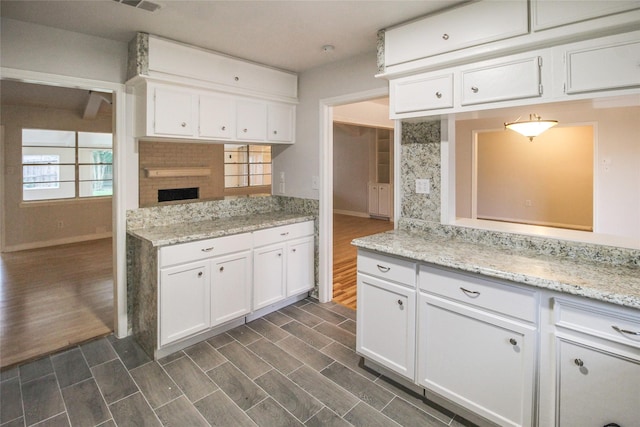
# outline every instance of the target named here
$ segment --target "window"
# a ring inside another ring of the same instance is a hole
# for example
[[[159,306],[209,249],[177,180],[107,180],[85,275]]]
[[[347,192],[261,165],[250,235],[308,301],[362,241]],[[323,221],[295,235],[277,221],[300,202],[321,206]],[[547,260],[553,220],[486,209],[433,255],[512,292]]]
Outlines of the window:
[[[235,188],[248,187],[267,186],[271,186],[271,146],[239,145],[230,145],[226,144],[224,148],[225,167],[225,188]]]
[[[111,196],[113,192],[113,168],[112,133],[100,133],[31,129],[23,129],[22,138],[23,200],[30,201],[81,198]]]

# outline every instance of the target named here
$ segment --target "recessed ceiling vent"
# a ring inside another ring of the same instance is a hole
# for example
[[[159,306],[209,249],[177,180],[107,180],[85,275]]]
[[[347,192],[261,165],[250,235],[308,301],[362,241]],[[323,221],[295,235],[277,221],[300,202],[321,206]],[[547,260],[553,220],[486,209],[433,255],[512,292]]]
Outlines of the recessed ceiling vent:
[[[160,5],[156,3],[146,0],[112,0],[119,3],[137,8],[151,12],[153,12],[159,9]]]

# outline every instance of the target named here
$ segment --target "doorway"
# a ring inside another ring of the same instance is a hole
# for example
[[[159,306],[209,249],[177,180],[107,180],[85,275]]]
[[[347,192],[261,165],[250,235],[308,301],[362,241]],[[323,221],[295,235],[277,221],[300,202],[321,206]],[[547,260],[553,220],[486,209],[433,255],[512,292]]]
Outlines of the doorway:
[[[349,243],[355,238],[393,229],[394,204],[392,197],[394,168],[393,153],[394,122],[388,119],[388,99],[386,91],[379,90],[346,97],[331,104],[330,111],[326,111],[323,123],[331,125],[331,135],[325,134],[322,153],[324,164],[321,168],[321,178],[323,186],[329,184],[327,176],[331,176],[329,190],[325,186],[321,192],[321,224],[320,249],[320,263],[326,262],[328,270],[324,281],[321,273],[320,286],[320,299],[326,301],[332,300],[356,309],[356,249]],[[383,182],[390,195],[386,209],[381,214],[371,206],[371,188],[377,188],[379,182]],[[327,224],[327,228],[322,229],[322,224]],[[326,120],[330,114],[330,123]],[[382,145],[384,153],[380,154]]]
[[[4,368],[98,336],[109,334],[118,328],[114,314],[116,289],[115,246],[121,240],[114,236],[113,224],[118,224],[115,197],[111,197],[115,167],[115,121],[111,104],[119,85],[90,83],[93,91],[83,86],[86,82],[61,86],[45,83],[26,83],[20,78],[1,80],[4,134],[2,150],[5,161],[0,168],[6,177],[2,186],[2,262],[0,266],[2,315],[0,319],[2,334],[0,365]],[[44,147],[23,147],[23,129],[40,130],[67,130],[73,137],[73,147],[60,143],[43,143]],[[52,169],[56,178],[39,176],[30,197],[25,197],[25,169],[43,169],[30,151],[28,165],[23,154],[25,149],[47,152],[46,168]],[[112,142],[112,147],[99,147],[100,154],[109,153],[109,160],[87,161],[85,157],[94,155],[96,150],[84,145],[85,137],[100,134]],[[46,192],[45,186],[60,194],[62,188],[70,188],[74,195],[61,197],[44,197],[40,200],[29,199],[35,194]],[[97,180],[92,171],[100,171],[102,184],[98,193],[93,194]],[[66,154],[52,153],[56,150],[72,152],[73,162],[66,160]],[[69,171],[73,171],[73,179],[69,180]],[[94,101],[99,93],[99,103]]]

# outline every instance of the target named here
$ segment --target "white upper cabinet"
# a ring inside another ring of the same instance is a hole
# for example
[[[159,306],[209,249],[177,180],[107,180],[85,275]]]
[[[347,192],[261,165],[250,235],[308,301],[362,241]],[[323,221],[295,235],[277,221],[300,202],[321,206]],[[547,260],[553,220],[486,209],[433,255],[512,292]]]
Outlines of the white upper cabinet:
[[[177,136],[183,137],[195,135],[196,126],[194,102],[194,94],[187,92],[163,87],[159,87],[154,90],[153,95],[154,113],[152,117],[153,121],[152,125],[154,132],[160,135]]]
[[[538,31],[569,24],[640,8],[640,1],[609,0],[603,1],[593,1],[571,0],[560,1],[556,0],[536,0],[532,2],[532,30]]]
[[[565,52],[566,92],[568,94],[640,87],[640,32],[636,32],[634,37],[616,41],[611,38],[604,39],[604,42],[588,43],[583,42],[567,47]]]
[[[528,33],[528,3],[524,0],[515,1],[483,1],[475,2],[387,30],[385,34],[385,65],[389,66],[456,50],[512,37]]]
[[[295,110],[295,106],[280,104],[281,105],[272,104],[268,105],[267,114],[267,139],[272,142],[278,142],[289,143],[293,141],[294,137],[293,132],[294,132]]]
[[[247,100],[242,100],[237,102],[236,140],[263,141],[266,139],[266,115],[267,108],[265,103],[257,101]]]
[[[235,129],[236,103],[234,98],[221,95],[204,95],[199,97],[199,136],[220,139],[232,139],[235,135]]]
[[[542,57],[534,56],[526,58],[498,63],[482,67],[473,67],[461,70],[461,105],[467,105],[490,102],[536,97],[542,95],[541,76]]]

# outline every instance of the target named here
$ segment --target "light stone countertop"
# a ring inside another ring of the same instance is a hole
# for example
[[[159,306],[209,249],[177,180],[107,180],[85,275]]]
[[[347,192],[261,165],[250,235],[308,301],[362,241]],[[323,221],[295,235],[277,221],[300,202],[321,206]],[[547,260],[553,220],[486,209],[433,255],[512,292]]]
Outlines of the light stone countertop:
[[[534,251],[521,249],[508,249],[452,238],[398,230],[354,239],[352,244],[360,248],[425,262],[466,272],[476,273],[487,277],[506,280],[518,283],[580,296],[633,308],[640,309],[640,268],[632,266],[621,266],[575,259],[567,257],[557,257],[539,254]]]
[[[245,216],[222,218],[218,218],[206,221],[188,222],[162,226],[128,230],[129,235],[148,241],[154,246],[158,247],[242,233],[279,226],[314,220],[313,216],[297,214],[289,214],[281,212],[269,212]]]

